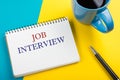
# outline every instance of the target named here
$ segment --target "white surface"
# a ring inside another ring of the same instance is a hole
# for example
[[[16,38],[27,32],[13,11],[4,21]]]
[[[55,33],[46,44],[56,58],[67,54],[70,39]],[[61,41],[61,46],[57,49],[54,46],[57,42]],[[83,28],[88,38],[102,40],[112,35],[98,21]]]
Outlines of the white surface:
[[[63,21],[52,24],[41,26],[40,26],[36,28],[29,29],[22,31],[11,33],[6,34],[6,39],[8,46],[11,62],[14,76],[17,77],[25,76],[26,75],[41,71],[57,67],[69,64],[76,62],[78,62],[80,58],[79,57],[77,49],[75,43],[70,26],[68,20],[64,20],[66,21]],[[18,49],[16,48],[36,43],[48,40],[52,40],[51,39],[60,37],[63,36],[64,36],[64,42],[58,43],[57,44],[52,46],[48,46],[43,48],[30,51],[19,54]],[[32,34],[40,33],[41,32],[46,32],[47,37],[46,38],[42,38],[33,43]]]

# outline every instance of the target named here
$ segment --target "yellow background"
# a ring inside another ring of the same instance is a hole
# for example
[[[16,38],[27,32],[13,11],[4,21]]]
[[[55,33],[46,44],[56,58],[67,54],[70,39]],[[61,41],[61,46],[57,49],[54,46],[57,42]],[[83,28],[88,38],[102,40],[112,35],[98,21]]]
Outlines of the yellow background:
[[[112,68],[116,73],[119,77],[120,75],[120,9],[119,11],[120,5],[120,0],[111,0],[110,5],[109,3],[108,9],[109,9],[114,21],[114,30],[113,30],[110,32],[105,34],[98,31],[91,26],[89,25],[85,25],[81,23],[76,20],[73,14],[72,7],[72,1],[70,0],[43,0],[42,8],[40,14],[38,22],[40,22],[56,18],[64,16],[67,16],[69,19],[73,33],[75,39],[79,54],[81,59],[80,62],[70,65],[53,69],[51,70],[41,72],[24,77],[24,80],[90,80],[110,80],[112,79],[107,72],[101,65],[97,60],[90,50],[89,47],[91,45],[97,50],[106,61]]]

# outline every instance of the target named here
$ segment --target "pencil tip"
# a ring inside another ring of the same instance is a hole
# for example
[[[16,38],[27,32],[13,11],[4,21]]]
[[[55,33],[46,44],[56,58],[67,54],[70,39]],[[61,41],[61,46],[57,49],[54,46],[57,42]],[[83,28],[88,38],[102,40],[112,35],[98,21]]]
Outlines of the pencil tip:
[[[94,47],[90,46],[90,50],[91,49]]]
[[[96,53],[95,49],[91,46],[90,47],[91,50],[95,55]]]

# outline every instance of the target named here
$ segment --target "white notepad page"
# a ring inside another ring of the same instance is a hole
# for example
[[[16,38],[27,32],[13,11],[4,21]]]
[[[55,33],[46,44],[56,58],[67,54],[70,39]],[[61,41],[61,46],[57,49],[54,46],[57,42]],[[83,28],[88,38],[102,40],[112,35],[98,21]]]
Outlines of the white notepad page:
[[[38,24],[21,28],[13,30],[6,32],[6,40],[9,52],[11,62],[12,66],[13,74],[15,77],[19,77],[34,73],[46,70],[57,67],[73,63],[77,62],[80,60],[79,56],[75,43],[74,39],[69,22],[67,18],[65,17],[61,18],[59,18],[54,20],[48,21]]]

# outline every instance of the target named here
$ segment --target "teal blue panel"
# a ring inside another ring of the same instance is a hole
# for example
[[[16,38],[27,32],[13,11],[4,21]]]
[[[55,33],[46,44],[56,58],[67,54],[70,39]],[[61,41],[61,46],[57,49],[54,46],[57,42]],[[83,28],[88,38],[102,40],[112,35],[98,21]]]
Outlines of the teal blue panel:
[[[32,23],[37,23],[41,7],[42,3],[42,0],[0,0],[0,80],[22,80],[23,78],[24,77],[18,78],[14,78],[12,72],[12,70],[9,57],[8,51],[5,39],[5,32],[8,30],[14,29],[20,27],[27,25],[34,24]],[[14,47],[15,42],[13,45]],[[24,34],[23,37],[24,39]]]

